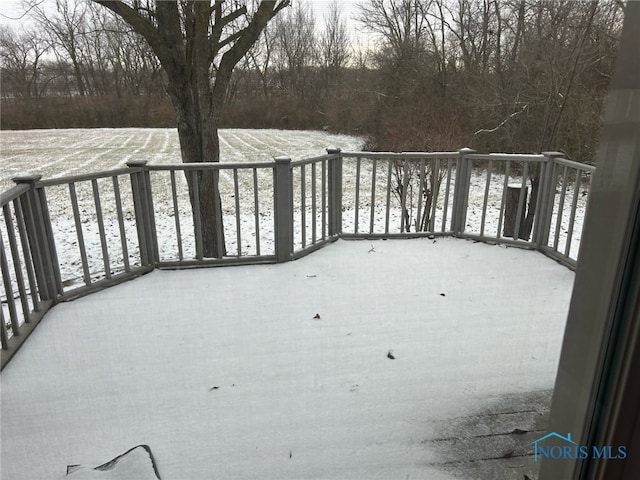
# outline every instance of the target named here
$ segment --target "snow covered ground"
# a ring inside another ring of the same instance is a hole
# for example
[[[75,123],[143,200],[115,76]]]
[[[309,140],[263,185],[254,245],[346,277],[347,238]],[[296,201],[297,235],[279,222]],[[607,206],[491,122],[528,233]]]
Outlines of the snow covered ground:
[[[462,474],[448,459],[461,459],[465,465],[481,465],[464,440],[452,441],[442,427],[456,425],[492,405],[505,405],[505,399],[553,388],[574,273],[536,252],[440,237],[436,240],[340,241],[298,261],[286,264],[158,272],[54,308],[2,373],[1,479],[63,479],[67,464],[99,465],[138,444],[149,444],[165,480],[230,479],[386,479],[523,478],[522,470],[510,469],[511,477]],[[485,424],[474,440],[484,446],[489,459],[506,455],[490,443],[499,434],[515,443],[517,467],[527,459],[529,439],[510,434],[521,423]],[[472,437],[472,429],[457,435]]]
[[[176,129],[165,129],[123,128],[119,129],[68,129],[13,131],[0,131],[2,168],[0,174],[0,190],[3,191],[14,185],[11,179],[14,175],[25,172],[42,175],[45,179],[83,173],[91,173],[125,166],[128,161],[143,160],[156,164],[181,162],[180,149]],[[224,129],[220,131],[221,162],[269,161],[278,156],[289,156],[295,160],[323,155],[326,148],[341,148],[345,150],[359,150],[364,141],[357,137],[313,131],[279,130]]]

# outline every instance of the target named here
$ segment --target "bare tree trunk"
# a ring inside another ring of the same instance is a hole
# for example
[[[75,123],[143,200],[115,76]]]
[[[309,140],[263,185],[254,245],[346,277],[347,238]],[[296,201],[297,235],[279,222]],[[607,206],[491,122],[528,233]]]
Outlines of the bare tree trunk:
[[[219,181],[219,173],[208,170],[200,170],[196,175],[197,186],[190,170],[185,172],[188,185],[194,223],[200,222],[202,229],[203,251],[197,253],[209,258],[222,258],[226,253],[221,203],[218,185]],[[189,94],[189,90],[184,88],[167,88],[178,118],[178,132],[182,158],[184,163],[219,162],[220,156],[218,134],[215,120],[211,118],[198,121],[198,114],[196,106]]]

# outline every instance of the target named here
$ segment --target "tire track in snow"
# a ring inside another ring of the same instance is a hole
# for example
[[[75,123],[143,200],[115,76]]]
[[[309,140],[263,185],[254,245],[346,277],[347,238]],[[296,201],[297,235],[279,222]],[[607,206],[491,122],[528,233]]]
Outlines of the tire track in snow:
[[[159,163],[172,163],[172,161],[178,162],[181,161],[181,158],[176,159],[176,150],[175,148],[176,142],[172,141],[173,137],[170,130],[163,130],[162,145],[160,150],[153,155],[153,161]],[[179,154],[179,147],[178,149],[177,149]]]
[[[79,152],[78,155],[89,155],[89,159],[79,164],[61,171],[56,176],[63,177],[79,171],[85,172],[92,169],[86,168],[99,162],[97,161],[107,155],[113,156],[114,152],[110,149],[104,147],[127,134],[125,133],[120,133],[115,137],[102,136],[102,141],[90,149],[104,149],[104,151],[91,155],[90,150]],[[96,171],[114,168],[125,163],[117,160],[114,162],[100,163],[99,167],[94,170]]]
[[[230,158],[232,162],[237,160],[238,155],[233,146],[229,142],[226,138],[228,131],[219,131],[219,137],[221,152],[221,157],[225,159]],[[224,146],[224,151],[222,150]]]
[[[246,147],[251,151],[256,153],[260,152],[260,150],[244,140],[238,135],[236,133],[230,132],[229,133],[230,135],[236,142],[237,143]],[[236,145],[234,149],[236,151],[242,151],[241,155],[246,155],[244,156],[249,157],[245,150],[240,150]]]
[[[281,146],[283,142],[281,132],[272,130],[260,131],[262,137],[271,141],[270,142],[258,138],[257,135],[248,131],[240,133],[253,142],[263,145],[264,146],[260,150],[265,158],[265,160],[272,160],[276,157],[283,155],[286,156],[291,156],[288,152],[283,150]]]
[[[147,135],[143,143],[136,148],[135,148],[129,153],[123,156],[123,165],[132,160],[136,160],[136,157],[139,157],[142,152],[148,150],[148,146],[152,137],[154,132],[147,129],[143,129],[139,131],[139,134],[146,133]],[[133,137],[135,138],[135,132],[132,132]]]
[[[58,142],[47,142],[47,150],[58,151],[69,151],[70,153],[60,156],[56,155],[54,160],[39,164],[37,173],[44,175],[47,171],[60,164],[83,154],[86,146],[91,144],[92,139],[81,140],[70,144],[67,143],[69,136],[65,135],[58,138]],[[23,159],[30,156],[28,154],[20,154],[18,158]],[[72,138],[83,138],[81,137],[75,136]]]
[[[260,139],[259,139],[254,135],[252,133],[246,132],[242,132],[242,134],[250,140],[258,144],[264,145],[267,149],[271,150],[272,146],[264,141]]]

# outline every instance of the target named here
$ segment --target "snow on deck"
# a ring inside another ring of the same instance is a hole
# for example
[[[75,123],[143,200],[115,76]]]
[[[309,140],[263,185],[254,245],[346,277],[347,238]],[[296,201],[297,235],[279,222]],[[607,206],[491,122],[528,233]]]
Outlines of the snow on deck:
[[[62,479],[68,464],[100,465],[136,445],[149,444],[163,480],[230,479],[441,479],[456,478],[440,457],[453,455],[434,442],[450,419],[466,418],[506,397],[551,389],[554,381],[574,273],[535,252],[446,238],[434,240],[340,241],[298,261],[283,264],[153,272],[144,277],[54,308],[1,374],[1,479]]]

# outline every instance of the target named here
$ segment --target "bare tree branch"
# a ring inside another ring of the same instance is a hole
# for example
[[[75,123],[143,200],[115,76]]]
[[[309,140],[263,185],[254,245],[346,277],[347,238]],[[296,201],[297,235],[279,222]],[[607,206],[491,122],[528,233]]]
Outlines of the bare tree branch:
[[[496,131],[503,126],[510,120],[516,117],[521,114],[527,109],[529,105],[525,104],[521,110],[514,112],[506,118],[499,124],[495,127],[491,129],[481,129],[474,132],[473,135],[477,135],[481,133],[492,133]]]

